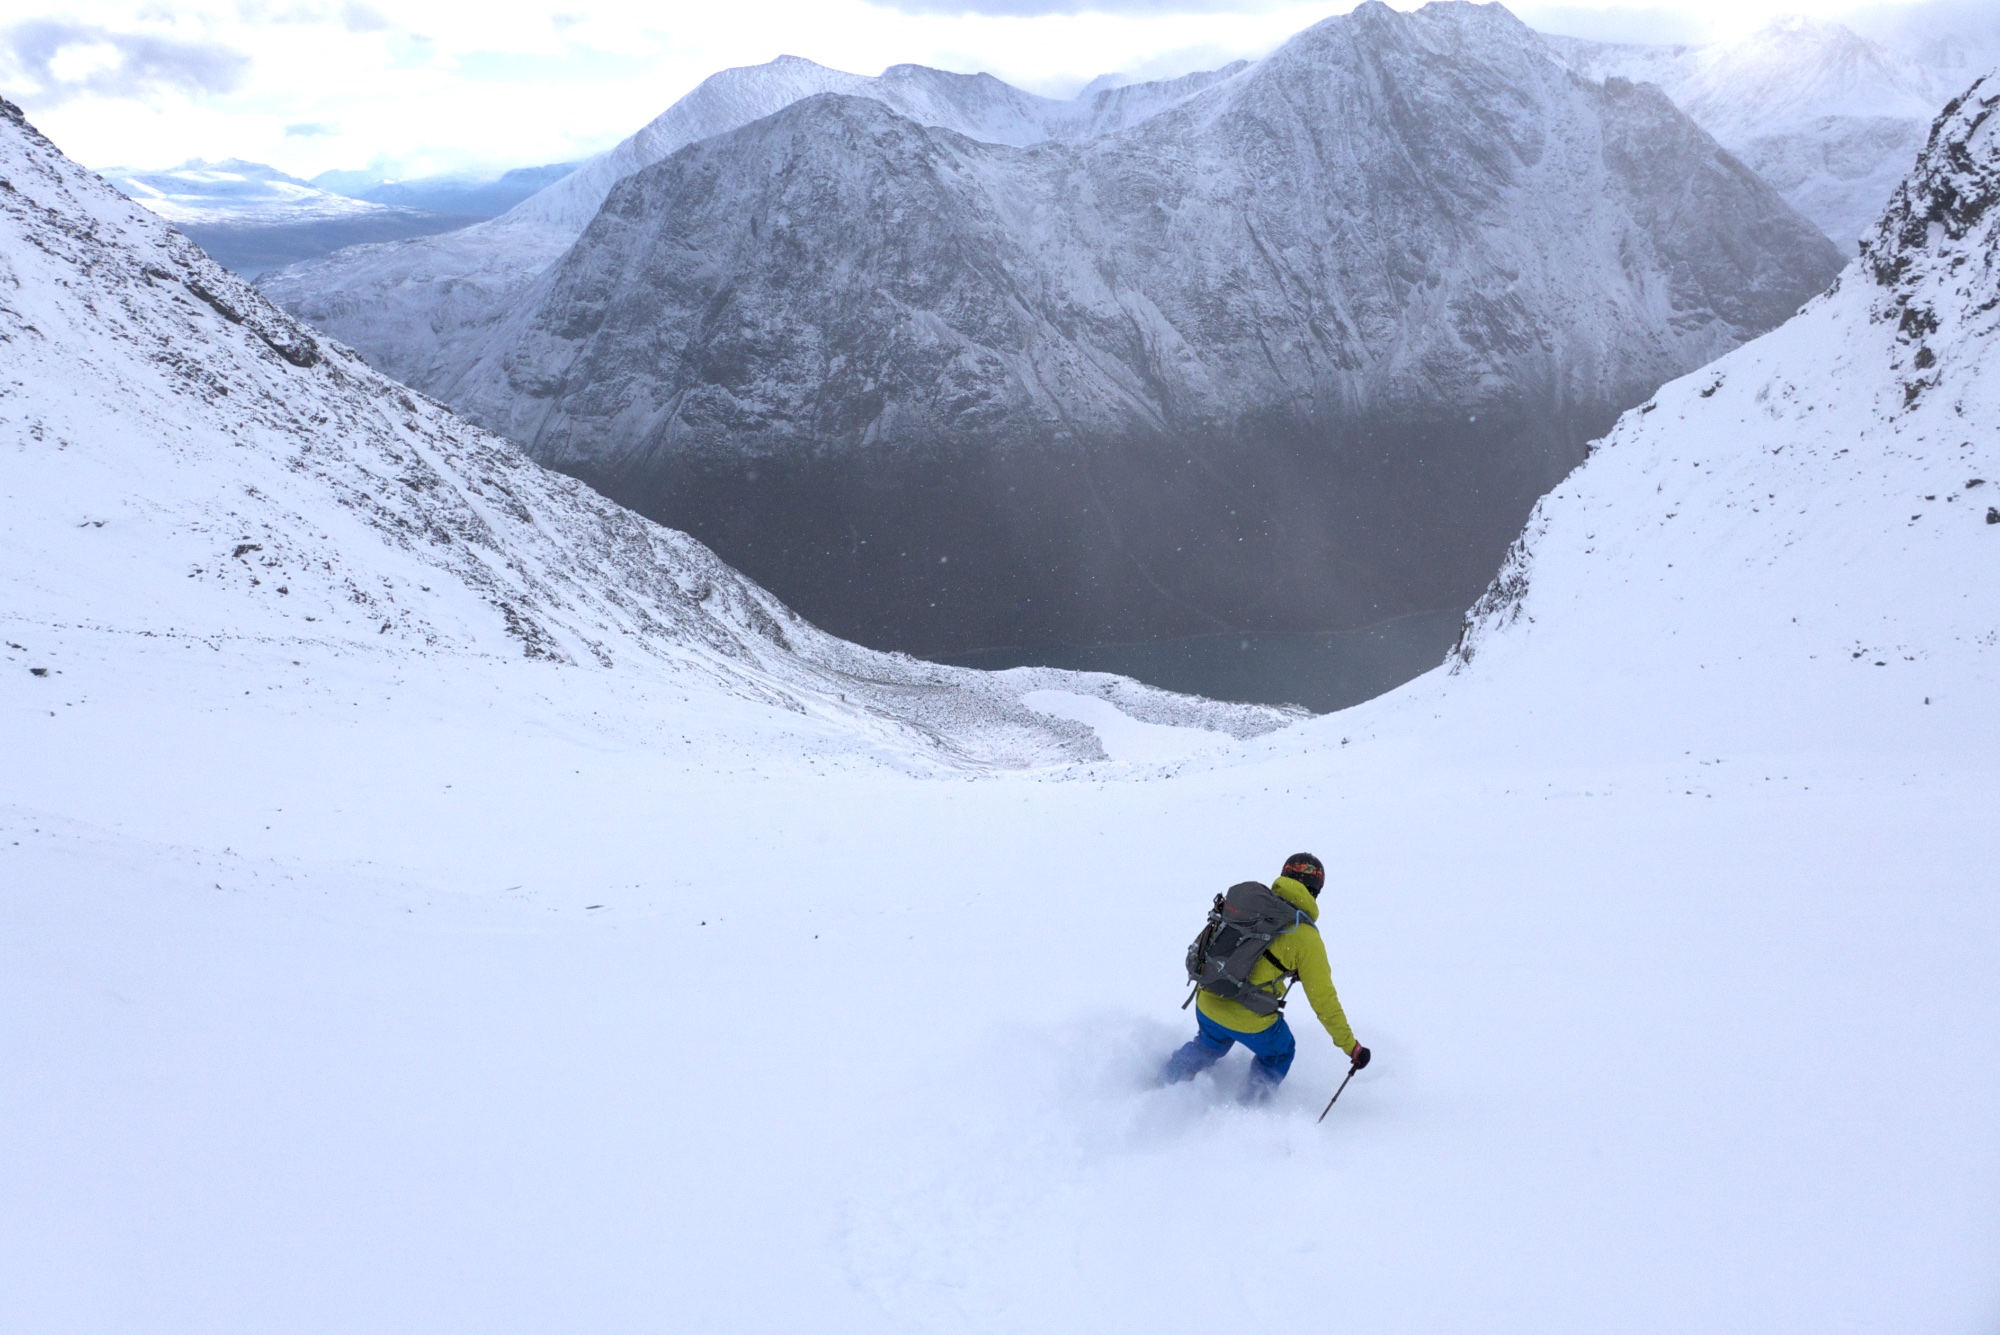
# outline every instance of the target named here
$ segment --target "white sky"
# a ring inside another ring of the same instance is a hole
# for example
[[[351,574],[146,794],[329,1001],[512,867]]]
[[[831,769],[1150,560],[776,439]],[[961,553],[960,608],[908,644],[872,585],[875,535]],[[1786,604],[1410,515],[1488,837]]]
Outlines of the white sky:
[[[193,157],[252,159],[301,175],[384,160],[397,174],[527,165],[586,156],[616,143],[717,69],[793,54],[864,74],[901,61],[988,72],[1037,91],[1066,95],[1098,73],[1173,74],[1260,54],[1313,21],[1351,8],[1353,0],[907,0],[873,5],[854,0],[562,0],[556,5],[484,0],[9,0],[0,23],[0,89],[71,155],[92,166],[168,166]],[[1850,6],[1799,0],[1696,0],[1674,5],[1528,4],[1515,11],[1546,29],[1636,40],[1692,40],[1739,35],[1781,13],[1833,14]],[[1047,13],[1087,3],[1109,12]],[[968,4],[987,13],[938,12]]]

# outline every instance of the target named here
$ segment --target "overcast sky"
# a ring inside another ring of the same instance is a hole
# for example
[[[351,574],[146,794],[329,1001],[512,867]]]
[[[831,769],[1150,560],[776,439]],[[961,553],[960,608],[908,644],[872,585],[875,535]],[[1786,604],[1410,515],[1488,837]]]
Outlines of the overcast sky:
[[[306,177],[328,168],[389,164],[397,174],[516,166],[579,158],[611,146],[717,69],[793,54],[864,74],[904,61],[993,74],[1039,92],[1066,96],[1099,72],[1169,75],[1260,54],[1311,22],[1352,8],[1352,0],[1307,5],[1286,0],[755,0],[565,0],[557,5],[481,0],[10,0],[0,24],[0,85],[66,152],[92,166],[161,167],[192,158],[251,158]],[[1695,40],[1736,35],[1782,13],[1834,14],[1849,6],[1782,0],[1694,0],[1670,7],[1644,1],[1625,7],[1518,4],[1515,11],[1542,29],[1629,40]]]

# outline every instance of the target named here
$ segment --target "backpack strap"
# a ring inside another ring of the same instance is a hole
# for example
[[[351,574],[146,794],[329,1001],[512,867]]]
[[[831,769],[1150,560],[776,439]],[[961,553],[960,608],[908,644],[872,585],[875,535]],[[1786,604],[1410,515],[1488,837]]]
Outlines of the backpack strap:
[[[1279,939],[1291,933],[1301,926],[1317,926],[1306,918],[1302,910],[1295,910],[1295,921],[1291,926],[1281,929],[1272,936],[1271,946],[1266,949],[1263,956],[1283,973],[1295,976],[1296,971],[1285,966],[1271,951]]]
[[[1261,983],[1253,985],[1258,991],[1263,991],[1275,1000],[1281,1012],[1292,981],[1297,978],[1297,972],[1284,965],[1268,948],[1261,957],[1279,971],[1276,976]],[[1277,991],[1270,990],[1277,986]]]
[[[1273,994],[1278,1001],[1281,1009],[1290,985],[1286,980],[1295,980],[1298,976],[1297,971],[1287,966],[1272,953],[1268,946],[1261,957],[1279,971],[1278,976],[1255,986],[1261,990],[1268,989],[1274,984],[1284,982],[1285,986],[1282,993]],[[1274,946],[1277,939],[1304,925],[1315,925],[1307,920],[1302,910],[1295,910],[1295,920],[1293,925],[1280,931],[1272,940]]]

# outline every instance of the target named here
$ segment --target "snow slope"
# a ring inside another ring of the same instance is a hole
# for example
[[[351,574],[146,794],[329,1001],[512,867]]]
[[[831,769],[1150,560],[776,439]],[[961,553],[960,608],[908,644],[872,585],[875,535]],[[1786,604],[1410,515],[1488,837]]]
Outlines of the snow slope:
[[[2000,1001],[1994,609],[1994,473],[1995,102],[1984,90],[1956,109],[1863,267],[1793,324],[1660,391],[1549,501],[1470,637],[1470,661],[1366,706],[1179,763],[913,775],[801,715],[719,690],[655,691],[642,676],[505,656],[297,653],[284,645],[35,631],[0,674],[0,1325],[32,1331],[1068,1331],[1240,1326],[1248,1313],[1374,1332],[1971,1332],[2000,1317]],[[1161,1092],[1146,1079],[1184,1033],[1178,959],[1211,893],[1305,846],[1327,858],[1326,937],[1350,1016],[1377,1059],[1316,1126],[1342,1068],[1302,1013],[1300,1061],[1274,1105],[1238,1107],[1239,1053],[1212,1079]],[[1257,1213],[1236,1238],[1215,1201]]]
[[[215,163],[196,159],[174,168],[155,171],[121,168],[108,168],[99,174],[131,198],[177,226],[344,220],[395,213],[391,207],[326,191],[263,164],[232,159]]]
[[[1021,705],[1018,694],[1041,686],[1129,700],[1142,714],[1182,716],[1236,732],[1276,726],[1281,713],[1198,705],[1106,677],[1000,678],[868,653],[823,635],[686,536],[643,521],[366,368],[350,351],[316,337],[61,154],[12,111],[0,128],[6,234],[1,267],[5,437],[16,458],[6,482],[7,617],[18,623],[198,642],[304,643],[385,657],[434,653],[524,655],[557,663],[646,663],[664,674],[897,733],[914,727],[949,756],[1020,760],[1098,752],[1091,734]]]
[[[944,126],[983,141],[1014,144],[1103,133],[1136,123],[1240,69],[1241,63],[1176,79],[1088,91],[1069,101],[1035,97],[985,74],[965,75],[913,65],[893,66],[876,78],[853,74],[783,55],[763,65],[730,69],[711,76],[628,139],[489,222],[441,237],[353,249],[265,275],[259,285],[276,303],[361,350],[375,366],[413,384],[432,388],[445,368],[462,363],[461,344],[477,336],[526,284],[563,254],[590,222],[617,181],[699,140],[746,125],[804,98],[830,92],[876,100],[925,124]]]

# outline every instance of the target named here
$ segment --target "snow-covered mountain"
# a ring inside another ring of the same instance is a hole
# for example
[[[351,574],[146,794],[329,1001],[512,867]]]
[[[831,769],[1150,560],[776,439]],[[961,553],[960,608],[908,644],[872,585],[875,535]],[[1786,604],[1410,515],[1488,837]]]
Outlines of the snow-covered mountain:
[[[1582,443],[1660,384],[1782,321],[1838,272],[1835,248],[1653,89],[1578,80],[1503,8],[1441,3],[1409,15],[1375,3],[1302,32],[1270,56],[1117,134],[1017,148],[926,126],[873,99],[821,94],[623,179],[580,241],[497,322],[476,357],[430,382],[446,401],[639,509],[692,532],[839,634],[914,652],[1350,628],[1474,598],[1534,501],[1581,456]]]
[[[1937,106],[1961,90],[1972,74],[1965,67],[1966,45],[1980,46],[1981,24],[1944,6],[1919,4],[1894,22],[1876,22],[1879,41],[1838,22],[1786,17],[1739,41],[1705,46],[1652,46],[1602,43],[1554,36],[1549,44],[1573,68],[1590,78],[1620,77],[1653,83],[1838,243],[1851,251],[1915,159]],[[1956,30],[1963,39],[1955,43],[1935,39],[1938,25]],[[1928,10],[1930,23],[1917,23]]]
[[[1021,705],[1022,694],[1049,689],[1122,701],[1143,718],[1197,717],[1238,733],[1276,726],[1283,713],[1194,703],[1100,675],[992,676],[871,653],[825,636],[689,538],[635,516],[366,367],[355,355],[281,313],[178,234],[66,159],[7,105],[0,132],[0,438],[9,457],[0,604],[17,640],[70,632],[312,648],[315,654],[514,656],[607,669],[622,665],[878,730],[929,738],[942,755],[1017,762],[1096,748],[1090,730]]]
[[[265,275],[259,284],[275,302],[362,351],[377,368],[426,388],[463,363],[463,343],[482,334],[488,322],[576,241],[618,180],[702,139],[738,128],[810,96],[831,92],[879,101],[914,119],[995,143],[1026,144],[1057,136],[1085,136],[1131,125],[1235,72],[1240,64],[1170,80],[1089,89],[1070,100],[1047,99],[1016,89],[988,75],[965,75],[913,65],[895,66],[872,78],[784,55],[763,65],[724,70],[709,78],[632,136],[492,221],[452,234],[403,243],[362,247]]]
[[[877,101],[922,124],[945,127],[983,142],[1023,146],[1054,138],[1084,138],[1130,126],[1238,71],[1242,63],[1171,80],[1093,88],[1068,100],[1046,98],[1017,89],[988,74],[963,74],[912,64],[892,66],[874,78],[831,69],[798,57],[782,56],[763,65],[725,70],[708,79],[635,134],[520,208],[521,220],[534,219],[575,237],[588,225],[617,181],[695,142],[732,130],[813,95],[835,93]]]

